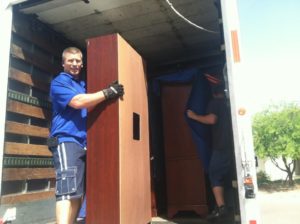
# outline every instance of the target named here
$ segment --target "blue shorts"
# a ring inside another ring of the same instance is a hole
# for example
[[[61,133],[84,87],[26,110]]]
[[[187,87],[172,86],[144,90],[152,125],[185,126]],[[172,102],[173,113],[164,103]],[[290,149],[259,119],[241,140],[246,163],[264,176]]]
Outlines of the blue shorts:
[[[76,143],[72,142],[64,142],[55,147],[50,149],[53,155],[54,165],[56,172],[56,190],[55,192],[57,201],[64,200],[68,200],[73,199],[80,198],[84,195],[85,187],[85,176],[86,152],[85,148]]]
[[[220,186],[224,187],[225,185],[229,184],[231,176],[230,171],[231,173],[231,166],[233,158],[233,154],[228,150],[213,150],[209,166],[209,177],[211,184],[212,187]]]

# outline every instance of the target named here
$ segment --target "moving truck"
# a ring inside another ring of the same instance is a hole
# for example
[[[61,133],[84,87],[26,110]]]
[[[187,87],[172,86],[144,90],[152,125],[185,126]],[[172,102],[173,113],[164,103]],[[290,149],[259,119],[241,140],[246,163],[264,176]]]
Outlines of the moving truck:
[[[185,140],[192,145],[177,144],[170,149],[167,142],[177,141],[182,137],[191,138],[188,129],[182,121],[182,127],[177,126],[176,119],[184,119],[184,114],[170,121],[173,112],[180,114],[182,109],[170,106],[172,100],[181,98],[177,106],[184,108],[194,81],[188,78],[191,72],[198,77],[208,74],[222,74],[226,84],[228,101],[230,103],[235,152],[233,156],[235,163],[232,185],[233,192],[230,197],[233,201],[234,213],[234,223],[251,224],[259,224],[259,211],[256,198],[257,186],[256,182],[255,159],[252,140],[251,127],[243,86],[247,84],[243,82],[243,58],[241,52],[241,42],[239,34],[239,24],[236,0],[51,0],[2,0],[0,9],[1,39],[0,45],[1,63],[0,102],[1,106],[0,117],[0,168],[1,194],[0,217],[13,223],[50,223],[55,221],[54,204],[55,175],[51,155],[46,145],[50,125],[51,111],[51,103],[49,99],[49,82],[61,69],[61,52],[65,47],[76,46],[82,49],[86,57],[88,39],[100,36],[112,35],[118,33],[143,59],[145,63],[148,90],[149,122],[151,178],[151,186],[144,187],[151,190],[151,204],[149,208],[153,218],[158,217],[173,218],[182,215],[189,217],[191,210],[204,217],[211,208],[212,195],[201,158],[194,149],[190,140]],[[195,209],[190,205],[198,202],[201,197],[201,205]],[[158,93],[153,90],[157,82],[160,88]],[[208,97],[210,93],[208,88],[203,94]],[[169,129],[172,136],[176,132],[174,137],[167,137]],[[179,205],[178,211],[171,206]],[[178,151],[178,155],[171,154]],[[87,79],[89,74],[84,73]]]

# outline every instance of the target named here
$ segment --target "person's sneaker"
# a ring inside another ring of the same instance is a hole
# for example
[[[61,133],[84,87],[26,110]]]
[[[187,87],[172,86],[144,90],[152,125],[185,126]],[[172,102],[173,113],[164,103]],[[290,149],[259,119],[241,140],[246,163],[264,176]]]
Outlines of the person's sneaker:
[[[211,214],[209,214],[206,218],[206,220],[210,222],[226,219],[229,217],[230,213],[228,209],[224,204],[223,206],[217,207],[213,210]]]

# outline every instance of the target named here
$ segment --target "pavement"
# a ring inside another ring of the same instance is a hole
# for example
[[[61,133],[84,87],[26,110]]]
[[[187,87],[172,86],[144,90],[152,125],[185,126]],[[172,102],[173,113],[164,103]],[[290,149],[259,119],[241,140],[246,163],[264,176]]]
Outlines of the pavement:
[[[300,224],[300,188],[295,190],[291,190],[282,192],[275,192],[271,193],[260,191],[258,193],[258,197],[260,209],[261,217],[261,224]]]
[[[197,215],[194,215],[190,214],[188,215],[176,215],[174,218],[170,219],[159,217],[153,217],[151,221],[151,224],[234,224],[234,223],[233,219],[227,219],[227,221],[222,220],[222,221],[209,222],[207,221],[203,218],[201,218]]]

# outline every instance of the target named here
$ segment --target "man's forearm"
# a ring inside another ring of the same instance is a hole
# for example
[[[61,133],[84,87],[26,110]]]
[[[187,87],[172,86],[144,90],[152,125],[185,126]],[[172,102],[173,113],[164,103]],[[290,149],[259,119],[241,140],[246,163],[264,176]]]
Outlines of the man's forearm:
[[[194,121],[195,120],[201,123],[206,124],[213,124],[212,121],[213,120],[209,118],[211,117],[207,115],[197,115],[194,117]]]
[[[187,112],[187,116],[192,119],[204,124],[209,124],[211,125],[216,123],[217,117],[217,116],[213,114],[201,115],[197,114],[191,110],[188,110]]]
[[[88,108],[93,107],[98,104],[104,101],[105,99],[105,95],[104,97],[103,91],[97,91],[99,92],[83,94],[79,94],[73,97],[69,104],[69,106],[70,106],[76,109]]]

